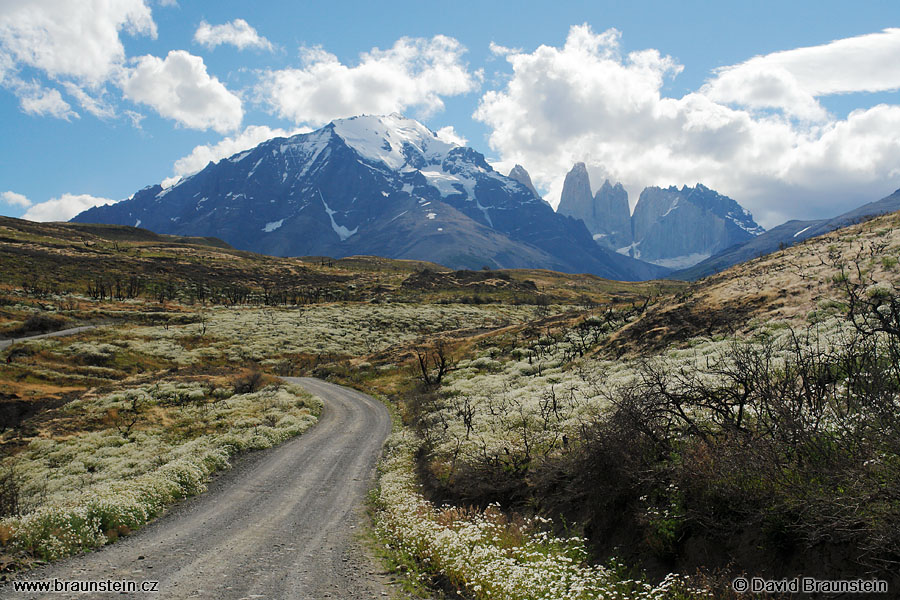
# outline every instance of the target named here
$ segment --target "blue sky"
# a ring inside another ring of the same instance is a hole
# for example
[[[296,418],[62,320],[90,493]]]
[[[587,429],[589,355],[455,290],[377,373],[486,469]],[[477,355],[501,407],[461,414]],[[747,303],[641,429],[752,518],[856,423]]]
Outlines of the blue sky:
[[[483,152],[502,172],[522,162],[550,203],[556,204],[566,171],[577,161],[586,161],[595,189],[607,178],[624,182],[633,204],[643,186],[703,183],[737,199],[770,228],[786,219],[829,216],[891,193],[900,186],[900,32],[900,4],[894,1],[846,2],[490,2],[248,2],[0,0],[0,214],[41,220],[69,218],[79,208],[125,198],[146,185],[172,180],[270,136],[317,128],[331,119],[363,113],[399,111]]]

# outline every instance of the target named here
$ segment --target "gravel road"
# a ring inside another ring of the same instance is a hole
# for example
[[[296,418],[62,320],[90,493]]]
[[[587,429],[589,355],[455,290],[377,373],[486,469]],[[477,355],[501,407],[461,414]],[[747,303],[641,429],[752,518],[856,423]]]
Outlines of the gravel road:
[[[213,479],[208,492],[176,505],[168,513],[135,534],[94,552],[62,561],[27,574],[26,580],[101,580],[158,581],[159,593],[127,595],[131,597],[170,599],[192,598],[300,600],[384,598],[389,592],[386,581],[367,554],[357,535],[363,524],[362,502],[373,478],[375,463],[391,427],[389,413],[381,403],[357,391],[310,378],[285,378],[321,398],[326,406],[317,425],[301,436],[272,449],[247,455],[235,461],[234,468]],[[14,592],[9,585],[0,589],[2,598],[122,598],[122,594],[42,594]]]
[[[58,331],[11,339],[0,340],[0,351],[8,347],[14,343],[31,340],[52,337],[57,337],[69,335],[93,329],[97,327],[96,325],[87,325]]]

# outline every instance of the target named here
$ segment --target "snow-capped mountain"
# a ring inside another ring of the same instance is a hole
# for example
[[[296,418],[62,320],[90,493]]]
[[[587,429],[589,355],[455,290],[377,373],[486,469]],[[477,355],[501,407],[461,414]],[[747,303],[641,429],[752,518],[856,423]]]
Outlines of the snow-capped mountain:
[[[277,138],[218,162],[168,188],[150,186],[118,204],[93,208],[75,217],[74,221],[136,225],[161,233],[218,237],[238,248],[276,255],[325,255],[337,257],[360,254],[431,260],[452,267],[537,267],[573,272],[586,272],[617,279],[644,279],[662,276],[666,270],[597,246],[582,222],[557,214],[542,199],[520,182],[496,172],[477,151],[444,141],[417,121],[395,114],[387,116],[363,116],[335,121],[316,131],[287,138]]]

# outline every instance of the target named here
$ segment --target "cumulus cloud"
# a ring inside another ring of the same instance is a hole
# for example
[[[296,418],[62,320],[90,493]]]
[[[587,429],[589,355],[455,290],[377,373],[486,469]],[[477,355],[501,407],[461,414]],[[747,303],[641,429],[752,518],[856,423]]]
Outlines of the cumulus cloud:
[[[492,129],[489,142],[502,164],[522,163],[554,204],[558,202],[564,177],[575,161],[586,161],[595,188],[607,177],[624,183],[634,204],[641,189],[649,185],[693,185],[699,181],[733,197],[750,209],[762,224],[769,227],[790,218],[829,215],[887,194],[900,184],[900,139],[895,134],[900,123],[900,106],[882,105],[852,113],[844,120],[825,119],[813,95],[840,88],[835,82],[810,85],[787,66],[770,71],[768,81],[757,71],[758,85],[737,107],[710,93],[710,86],[677,99],[663,96],[663,82],[678,75],[682,68],[675,60],[651,49],[623,54],[617,30],[596,33],[586,25],[572,27],[563,47],[540,46],[532,52],[510,52],[505,56],[513,71],[503,88],[485,93],[474,116]],[[793,107],[794,111],[756,111],[765,101]],[[818,121],[796,120],[798,112]]]
[[[208,74],[202,58],[180,50],[172,50],[164,60],[149,54],[134,60],[134,66],[123,76],[121,84],[126,97],[136,102],[149,105],[162,116],[173,119],[185,127],[196,129],[211,129],[224,133],[235,129],[240,125],[243,115],[241,100],[233,94],[216,78]]]
[[[256,30],[246,21],[242,19],[235,19],[234,21],[220,25],[211,25],[205,21],[201,22],[194,35],[194,41],[211,49],[221,44],[231,44],[241,50],[248,48],[255,48],[272,51],[273,45],[264,37],[260,36]]]
[[[349,66],[340,62],[337,57],[318,47],[301,50],[303,67],[265,72],[257,89],[258,98],[280,116],[298,123],[321,125],[333,119],[361,114],[385,114],[415,109],[422,118],[444,109],[442,97],[464,94],[477,89],[479,76],[470,72],[462,59],[465,49],[455,38],[439,35],[432,38],[401,38],[388,50],[374,49],[361,55],[358,65]]]
[[[152,18],[150,8],[141,0],[81,0],[74,2],[67,0],[30,0],[26,2],[7,1],[0,3],[0,53],[6,54],[14,64],[37,68],[52,77],[70,77],[89,85],[100,85],[110,78],[125,59],[125,55],[119,32],[123,30],[130,34],[156,37],[156,26]]]
[[[456,132],[453,126],[446,126],[439,129],[435,132],[438,138],[444,141],[462,146],[467,145],[468,140],[464,137]]]
[[[838,93],[886,91],[900,89],[900,71],[897,67],[897,58],[900,54],[900,29],[894,28],[871,34],[838,40],[822,45],[795,49],[755,57],[743,63],[718,69],[715,76],[700,90],[715,101],[756,108],[777,108],[794,117],[818,120],[825,120],[828,116],[815,98]]]
[[[194,148],[191,153],[177,160],[174,165],[174,176],[166,179],[162,183],[163,187],[168,187],[176,183],[182,178],[200,171],[210,162],[214,162],[252,148],[265,141],[277,137],[288,137],[300,133],[309,132],[309,128],[300,128],[289,131],[278,128],[270,128],[266,126],[248,126],[238,135],[227,137],[214,144],[199,145]]]
[[[17,82],[13,87],[19,99],[20,106],[25,113],[40,116],[51,116],[66,120],[78,117],[57,89],[47,88],[35,82]]]
[[[11,191],[7,191],[0,194],[0,197],[6,205],[28,208],[33,203],[24,195]]]
[[[33,221],[45,222],[52,221],[66,221],[83,211],[96,206],[113,204],[118,201],[84,194],[78,195],[66,193],[59,197],[40,203],[32,205],[21,218]]]

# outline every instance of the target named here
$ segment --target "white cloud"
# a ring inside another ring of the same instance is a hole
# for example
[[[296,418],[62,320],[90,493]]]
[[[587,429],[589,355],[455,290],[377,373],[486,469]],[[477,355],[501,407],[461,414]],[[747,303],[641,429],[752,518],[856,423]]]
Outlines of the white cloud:
[[[109,101],[104,96],[103,92],[98,96],[94,96],[87,92],[81,87],[71,82],[63,82],[63,86],[66,90],[68,94],[78,100],[82,108],[95,116],[99,118],[110,118],[115,117],[116,113],[115,109]]]
[[[256,30],[243,19],[235,19],[234,21],[220,25],[211,25],[205,21],[201,22],[194,35],[194,41],[211,49],[221,44],[231,44],[242,50],[246,48],[257,48],[272,51],[274,46],[264,37],[260,36]]]
[[[109,79],[125,59],[125,54],[118,32],[124,30],[133,35],[147,35],[156,38],[156,27],[149,7],[141,0],[32,0],[25,2],[8,0],[0,3],[0,54],[6,54],[13,63],[41,70],[51,77],[71,77],[87,85],[97,86]]]
[[[795,121],[782,114],[726,105],[711,98],[706,89],[677,98],[662,96],[663,81],[680,73],[681,65],[653,49],[621,54],[618,31],[610,30],[596,35],[587,25],[573,27],[563,48],[542,46],[529,53],[521,52],[506,55],[513,72],[503,88],[484,93],[474,117],[491,127],[490,145],[499,155],[498,164],[523,164],[550,201],[557,204],[565,175],[575,161],[586,161],[595,188],[607,177],[625,184],[633,205],[644,186],[703,183],[735,198],[754,213],[763,226],[772,226],[790,218],[832,215],[866,201],[874,200],[900,186],[900,106],[883,105],[853,113],[843,120]],[[815,114],[815,104],[806,104],[807,114]],[[797,98],[787,98],[798,108]]]
[[[203,59],[180,50],[172,50],[165,59],[147,55],[134,60],[135,64],[122,78],[122,88],[127,98],[151,106],[162,116],[173,119],[184,126],[195,129],[213,129],[221,133],[237,129],[243,117],[241,100],[233,94],[216,78],[208,74]]]
[[[794,49],[755,57],[743,63],[718,69],[715,76],[700,90],[715,101],[756,108],[774,108],[783,110],[786,114],[806,119],[825,120],[828,116],[815,97],[840,93],[885,91],[900,89],[900,70],[896,67],[900,54],[900,29],[887,29],[881,32],[833,41],[824,45]]]
[[[190,154],[177,160],[174,165],[174,176],[166,179],[162,183],[163,187],[169,187],[182,178],[202,170],[210,162],[215,162],[244,150],[250,149],[267,140],[277,137],[288,137],[300,133],[309,132],[309,128],[301,128],[289,131],[278,128],[270,128],[266,126],[248,126],[240,133],[234,136],[227,137],[215,144],[197,145]]]
[[[116,200],[91,196],[86,194],[77,195],[66,193],[59,197],[40,203],[32,205],[21,218],[33,221],[45,222],[50,221],[66,221],[83,211],[95,206],[114,204]]]
[[[438,138],[444,141],[462,146],[466,146],[468,141],[466,138],[456,132],[453,126],[446,126],[439,129],[435,132]]]
[[[335,118],[364,114],[386,114],[414,108],[424,117],[443,109],[442,96],[454,96],[475,90],[478,85],[478,74],[471,74],[462,59],[465,48],[454,38],[440,35],[430,38],[401,38],[388,50],[375,49],[360,55],[359,65],[345,66],[333,55],[318,47],[302,49],[303,68],[265,71],[257,88],[258,99],[268,104],[279,116],[301,123],[321,125]]]
[[[16,206],[24,208],[31,206],[31,201],[24,195],[11,191],[7,191],[0,194],[0,196],[5,204],[12,206]]]
[[[62,119],[78,118],[77,114],[72,110],[70,105],[64,100],[57,89],[46,88],[35,82],[16,82],[14,89],[19,99],[20,106],[25,113],[41,116],[51,116]]]

